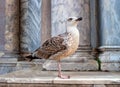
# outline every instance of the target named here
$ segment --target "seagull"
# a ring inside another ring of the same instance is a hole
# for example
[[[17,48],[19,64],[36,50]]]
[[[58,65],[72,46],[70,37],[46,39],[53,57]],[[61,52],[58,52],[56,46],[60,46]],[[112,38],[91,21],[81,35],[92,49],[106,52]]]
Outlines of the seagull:
[[[32,53],[31,53],[25,57],[31,60],[30,61],[33,59],[38,58],[42,59],[41,58],[52,60],[56,60],[58,65],[58,77],[63,79],[67,79],[71,77],[69,76],[63,75],[61,71],[61,64],[60,60],[69,56],[73,54],[77,50],[79,43],[79,29],[78,31],[77,26],[78,22],[82,20],[82,17],[77,18],[75,17],[71,17],[67,19],[66,22],[67,26],[66,28],[66,32],[62,34],[60,34],[57,36],[52,37],[44,42],[41,46],[42,47],[40,47]]]

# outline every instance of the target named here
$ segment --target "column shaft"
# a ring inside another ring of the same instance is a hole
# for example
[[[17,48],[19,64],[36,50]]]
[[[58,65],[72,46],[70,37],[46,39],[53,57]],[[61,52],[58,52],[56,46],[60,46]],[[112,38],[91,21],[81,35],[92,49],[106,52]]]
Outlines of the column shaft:
[[[0,6],[0,50],[1,52],[4,51],[5,39],[5,34],[4,36],[5,30],[5,0],[0,0],[1,5]]]
[[[47,40],[47,39],[51,37],[51,0],[43,0],[42,2],[42,6],[41,19],[42,28],[41,29],[41,43],[42,43]]]
[[[41,6],[42,0],[21,0],[21,11],[20,9],[21,13],[21,22],[20,20],[21,24],[21,37],[20,35],[21,40],[20,42],[21,52],[32,52],[36,50],[40,45],[41,40],[40,36],[41,38]]]
[[[6,55],[3,56],[6,57],[15,57],[16,54],[16,57],[19,52],[19,0],[4,0],[6,1],[5,8],[6,8],[5,11],[5,19],[6,17],[5,22],[5,46],[4,47]]]

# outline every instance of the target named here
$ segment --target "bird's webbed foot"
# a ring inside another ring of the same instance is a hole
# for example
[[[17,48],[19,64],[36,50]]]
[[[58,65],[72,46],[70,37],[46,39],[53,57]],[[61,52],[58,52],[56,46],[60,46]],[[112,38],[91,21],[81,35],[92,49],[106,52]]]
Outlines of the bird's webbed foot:
[[[59,74],[58,73],[58,77],[62,79],[70,79],[70,76]]]

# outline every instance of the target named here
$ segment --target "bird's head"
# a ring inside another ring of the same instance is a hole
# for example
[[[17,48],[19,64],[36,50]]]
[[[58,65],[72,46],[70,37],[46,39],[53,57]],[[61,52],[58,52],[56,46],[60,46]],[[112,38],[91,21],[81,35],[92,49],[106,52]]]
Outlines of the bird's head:
[[[82,17],[77,18],[75,17],[71,17],[67,19],[67,25],[70,26],[77,26],[78,22],[82,20]]]

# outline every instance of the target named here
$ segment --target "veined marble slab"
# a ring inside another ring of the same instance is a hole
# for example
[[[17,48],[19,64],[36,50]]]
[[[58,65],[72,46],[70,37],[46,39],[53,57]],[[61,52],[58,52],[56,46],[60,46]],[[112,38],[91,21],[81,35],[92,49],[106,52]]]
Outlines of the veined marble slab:
[[[41,6],[42,0],[21,0],[21,44],[20,42],[21,46],[21,51],[26,52],[24,51],[31,52],[32,52],[36,50],[40,45],[41,37],[40,39],[41,33]]]
[[[120,46],[120,1],[118,0],[99,0],[100,5],[99,9],[100,7],[100,15],[99,13],[100,17],[100,31],[101,45],[112,46]]]

